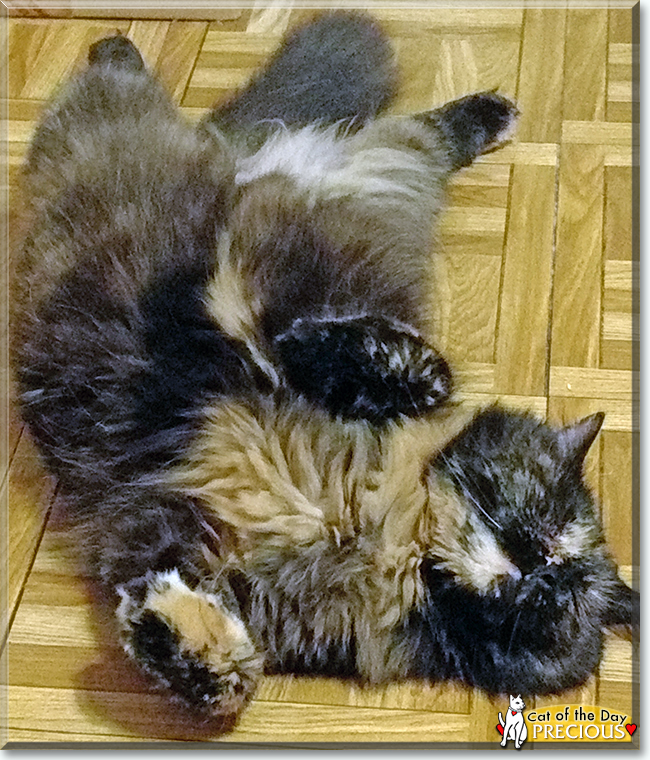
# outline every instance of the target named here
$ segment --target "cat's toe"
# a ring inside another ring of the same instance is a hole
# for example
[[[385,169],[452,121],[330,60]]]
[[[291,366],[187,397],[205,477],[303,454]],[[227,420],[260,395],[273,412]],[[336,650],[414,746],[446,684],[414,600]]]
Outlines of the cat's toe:
[[[146,595],[143,602],[136,602],[122,589],[122,602],[118,611],[126,650],[159,685],[169,689],[174,697],[192,711],[211,717],[237,715],[252,695],[262,669],[262,660],[256,651],[241,620],[225,606],[217,595],[189,588],[175,571],[153,574],[148,583]]]
[[[90,65],[111,65],[129,69],[140,70],[144,68],[144,62],[139,52],[134,44],[125,36],[121,34],[117,34],[100,40],[90,46],[88,60]]]

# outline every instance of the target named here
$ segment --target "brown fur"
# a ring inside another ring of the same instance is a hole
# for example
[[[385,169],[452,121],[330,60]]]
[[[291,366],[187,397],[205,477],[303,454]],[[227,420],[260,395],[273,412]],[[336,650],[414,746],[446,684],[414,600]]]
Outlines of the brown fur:
[[[162,253],[171,247],[170,227],[156,224],[162,198],[168,199],[170,215],[179,204],[204,203],[219,192],[221,204],[232,165],[226,150],[200,134],[182,119],[162,87],[151,78],[123,72],[124,86],[131,90],[129,101],[117,95],[101,75],[90,70],[83,80],[74,80],[64,87],[46,113],[33,141],[24,170],[25,194],[31,201],[32,226],[16,270],[14,307],[18,315],[35,310],[82,258],[86,264],[90,254],[87,238],[92,237],[95,255],[105,254],[108,247],[119,258],[104,262],[111,270],[115,298],[129,302],[160,270]],[[78,218],[75,204],[82,203],[87,215],[82,225]],[[194,199],[181,179],[192,176]],[[120,160],[116,161],[114,146],[119,146]],[[70,227],[61,233],[67,215]],[[114,118],[106,120],[107,110]]]
[[[302,313],[294,301],[316,291],[321,314],[381,313],[425,329],[424,308],[433,266],[430,252],[431,226],[442,206],[442,198],[450,171],[444,147],[435,131],[410,118],[391,118],[377,122],[354,136],[336,136],[321,142],[319,133],[311,129],[302,130],[317,151],[327,149],[339,154],[337,168],[316,179],[290,173],[282,174],[270,167],[246,183],[231,212],[226,234],[220,239],[217,252],[219,268],[208,287],[208,309],[223,329],[249,347],[266,373],[273,377],[272,358],[262,351],[266,338],[261,320],[266,310],[278,309],[287,278],[303,281],[302,290],[293,289],[291,319],[280,316],[287,324],[274,325],[276,333]],[[293,140],[301,141],[301,133],[281,136],[290,151]],[[315,316],[311,296],[309,317]],[[241,161],[255,162],[255,156]]]
[[[226,713],[237,713],[250,696],[262,671],[263,659],[256,649],[242,621],[226,608],[219,594],[203,588],[190,589],[175,570],[151,574],[142,605],[134,605],[128,594],[122,592],[122,601],[116,613],[125,633],[151,615],[164,622],[175,642],[180,658],[192,659],[209,672],[215,683],[219,683],[219,708]]]
[[[463,426],[469,417],[462,409],[432,421],[418,420],[393,425],[381,434],[367,424],[336,421],[308,406],[295,404],[290,409],[268,402],[253,407],[230,401],[209,407],[204,425],[184,464],[170,473],[170,483],[230,527],[235,537],[228,549],[211,558],[215,569],[238,568],[252,576],[265,575],[273,567],[282,568],[282,574],[309,585],[320,600],[313,612],[315,630],[324,639],[343,637],[353,629],[357,637],[358,669],[363,676],[374,681],[395,677],[404,668],[397,649],[392,654],[389,644],[395,629],[423,596],[419,568],[422,558],[442,541],[445,529],[467,511],[449,492],[439,492],[436,482],[421,479],[426,464]],[[483,573],[490,574],[492,556],[486,555]]]

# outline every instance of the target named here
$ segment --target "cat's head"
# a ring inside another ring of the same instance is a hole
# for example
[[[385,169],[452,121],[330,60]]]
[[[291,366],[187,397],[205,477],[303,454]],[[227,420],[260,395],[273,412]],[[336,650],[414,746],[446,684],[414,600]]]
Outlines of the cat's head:
[[[429,550],[422,563],[423,603],[409,619],[410,646],[416,653],[414,672],[431,677],[457,678],[496,694],[520,693],[526,695],[555,693],[582,683],[594,672],[601,660],[604,629],[618,624],[636,629],[639,619],[639,595],[620,580],[614,563],[607,552],[593,497],[583,480],[584,459],[604,420],[600,413],[564,427],[552,427],[529,415],[493,407],[481,412],[435,457],[427,474],[431,525]]]
[[[514,710],[521,711],[525,710],[525,704],[523,700],[520,695],[514,696],[510,695],[510,708]]]
[[[596,414],[563,428],[553,428],[530,416],[493,407],[478,414],[462,433],[445,448],[435,461],[435,469],[452,482],[455,489],[481,523],[491,532],[523,576],[541,565],[553,565],[589,550],[601,542],[601,533],[595,514],[593,499],[583,481],[582,472],[584,459],[602,424],[604,415]]]
[[[443,450],[433,462],[433,472],[451,486],[463,512],[461,521],[456,518],[458,536],[440,551],[434,548],[431,554],[442,556],[442,566],[458,572],[461,582],[485,594],[502,582],[524,594],[527,582],[536,589],[541,578],[547,583],[564,583],[570,568],[589,565],[592,576],[602,579],[607,592],[595,609],[601,609],[603,625],[617,624],[634,625],[638,616],[638,600],[618,578],[606,549],[594,498],[583,479],[584,460],[603,423],[604,414],[598,413],[562,427],[549,426],[529,414],[503,410],[495,406],[480,412]],[[459,555],[448,560],[455,550]]]

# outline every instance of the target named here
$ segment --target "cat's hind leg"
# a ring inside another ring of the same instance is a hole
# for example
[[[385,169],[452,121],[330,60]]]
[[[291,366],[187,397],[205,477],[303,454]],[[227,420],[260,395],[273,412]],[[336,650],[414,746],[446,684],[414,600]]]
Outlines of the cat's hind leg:
[[[76,183],[97,182],[98,178],[116,176],[116,188],[139,170],[153,154],[164,160],[163,142],[179,146],[178,153],[187,143],[191,129],[182,124],[170,98],[160,85],[149,73],[137,48],[123,34],[99,40],[90,47],[87,67],[63,86],[59,94],[47,108],[31,142],[24,172],[32,202],[39,199],[50,200]]]
[[[70,509],[87,571],[112,599],[114,619],[122,646],[131,659],[151,678],[154,686],[164,689],[178,703],[202,718],[235,718],[253,693],[262,670],[263,658],[241,616],[239,602],[218,558],[224,541],[221,532],[210,524],[196,506],[184,497],[169,494],[164,488],[142,485],[135,487],[116,484],[106,489],[106,496],[90,495],[71,496]]]
[[[136,47],[127,37],[121,34],[104,38],[92,44],[89,50],[88,61],[91,66],[99,66],[106,65],[139,71],[145,68],[143,59]]]
[[[419,119],[436,127],[440,132],[446,145],[453,171],[469,165],[480,155],[500,146],[510,138],[514,129],[518,114],[515,104],[506,98],[494,92],[486,92],[469,95],[448,103],[439,108],[419,115]]]

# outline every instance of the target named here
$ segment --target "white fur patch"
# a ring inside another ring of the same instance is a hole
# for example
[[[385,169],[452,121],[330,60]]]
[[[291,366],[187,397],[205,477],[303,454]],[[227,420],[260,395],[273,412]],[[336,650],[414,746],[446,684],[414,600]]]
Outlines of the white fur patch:
[[[594,525],[577,522],[572,522],[567,525],[564,530],[554,541],[546,558],[547,564],[560,564],[569,559],[583,555],[587,551],[595,544]]]
[[[307,191],[312,200],[324,201],[347,197],[372,204],[379,202],[386,207],[399,206],[403,214],[413,214],[420,224],[424,215],[428,229],[431,210],[422,206],[438,196],[443,168],[432,164],[424,143],[418,148],[413,146],[428,130],[404,117],[379,120],[352,136],[341,135],[338,126],[323,128],[312,126],[297,130],[280,130],[270,137],[255,154],[239,160],[236,181],[241,186],[268,175],[279,174],[292,178],[299,189]]]
[[[504,552],[491,531],[474,512],[472,507],[449,486],[429,477],[429,486],[433,523],[431,534],[430,554],[437,559],[436,566],[440,569],[449,571],[455,575],[459,582],[480,593],[486,593],[496,590],[500,578],[509,577],[518,580],[522,577],[521,571]]]
[[[494,588],[500,578],[507,576],[519,580],[522,576],[521,571],[505,554],[490,531],[477,519],[470,519],[471,527],[469,531],[467,547],[445,558],[438,566],[450,570],[459,577],[462,582],[479,592],[484,593]]]
[[[484,149],[484,153],[495,149],[504,145],[512,140],[516,131],[518,124],[518,114],[515,113],[507,125],[499,132],[495,136],[491,143]]]
[[[336,127],[322,128],[311,126],[298,130],[282,129],[272,135],[256,153],[239,161],[236,176],[236,184],[243,185],[268,175],[281,174],[293,178],[300,188],[309,188],[320,183],[329,172],[343,166],[345,162],[344,142],[338,137]]]

